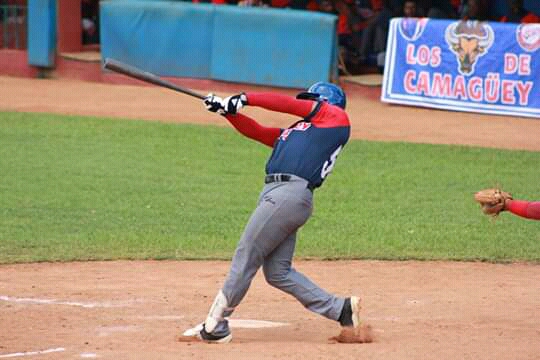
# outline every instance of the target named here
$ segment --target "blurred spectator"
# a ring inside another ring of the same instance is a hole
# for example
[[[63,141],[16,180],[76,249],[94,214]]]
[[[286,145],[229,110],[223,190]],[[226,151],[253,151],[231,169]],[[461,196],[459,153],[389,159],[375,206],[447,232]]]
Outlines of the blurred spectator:
[[[312,11],[318,11],[319,9],[319,5],[317,1],[315,0],[309,0],[306,6],[306,9]]]
[[[424,16],[431,18],[447,19],[452,18],[456,18],[457,14],[457,10],[460,4],[460,0],[455,1],[447,0],[420,0],[418,4],[419,11],[419,15]]]
[[[286,6],[292,9],[302,10],[306,10],[308,6],[309,0],[290,0],[288,5]]]
[[[414,0],[407,0],[403,1],[399,0],[385,0],[383,3],[383,8],[373,21],[366,28],[363,32],[359,50],[359,57],[361,62],[365,63],[376,62],[377,55],[385,52],[390,20],[393,17],[402,17],[406,14],[410,17],[414,17],[418,16],[417,2]]]
[[[363,31],[375,21],[383,9],[383,0],[355,0],[354,5],[355,13],[357,14],[357,18],[354,22],[353,26],[354,40],[354,44],[355,48],[359,49],[361,42],[361,36]]]
[[[523,0],[508,0],[510,11],[504,16],[500,20],[501,22],[520,23],[536,23],[540,22],[540,17],[524,9],[523,4]]]
[[[266,1],[260,0],[241,0],[238,2],[238,6],[257,7],[268,7],[269,5]]]
[[[523,18],[527,15],[527,11],[523,8],[523,1],[521,0],[508,0],[510,11],[499,20],[503,22],[520,23],[522,19]]]
[[[488,7],[486,1],[480,0],[468,0],[465,6],[464,6],[461,18],[464,20],[472,20],[487,21],[489,17],[488,14]]]
[[[490,0],[489,7],[489,18],[494,21],[498,21],[499,20],[510,13],[510,2],[512,1],[506,0]]]
[[[415,1],[405,1],[403,7],[403,17],[416,17],[417,15],[417,5]]]
[[[524,17],[521,19],[521,23],[540,23],[540,16],[537,15],[531,12],[527,12],[529,13]]]
[[[270,6],[276,8],[284,8],[289,6],[290,0],[271,0]]]
[[[306,10],[310,4],[310,0],[270,0],[270,6],[276,8],[289,8],[293,9]]]
[[[329,13],[335,13],[335,8],[334,10],[333,2],[330,0],[320,0],[319,5],[319,11]]]
[[[82,30],[82,44],[99,44],[99,0],[81,0],[81,14],[82,18],[81,22]]]
[[[334,8],[337,13],[338,17],[338,33],[339,45],[345,47],[349,51],[355,51],[354,40],[353,42],[354,35],[357,31],[357,25],[361,20],[356,10],[357,10],[353,3],[349,0],[334,0]]]
[[[237,5],[238,1],[236,0],[190,0],[194,3],[211,3],[217,5],[221,5],[225,4],[232,5]]]

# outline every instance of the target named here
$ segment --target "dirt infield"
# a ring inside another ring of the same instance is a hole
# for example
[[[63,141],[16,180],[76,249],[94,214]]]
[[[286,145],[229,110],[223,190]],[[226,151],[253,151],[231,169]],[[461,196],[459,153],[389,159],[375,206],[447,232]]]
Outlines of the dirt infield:
[[[327,339],[339,332],[336,323],[319,317],[307,311],[293,299],[268,286],[259,272],[248,295],[232,317],[238,320],[262,320],[286,324],[275,328],[233,328],[233,343],[224,345],[190,344],[177,342],[175,336],[202,320],[227,270],[228,262],[148,262],[105,262],[37,264],[1,266],[0,278],[0,354],[63,348],[62,352],[43,354],[38,358],[78,358],[84,354],[106,359],[176,359],[196,358],[211,359],[533,359],[540,358],[540,266],[520,264],[502,265],[471,263],[343,261],[337,262],[302,261],[296,264],[297,268],[328,289],[340,294],[361,292],[365,300],[365,319],[374,327],[376,340],[373,344],[347,345],[329,343]]]
[[[111,262],[51,263],[8,265],[0,266],[0,358],[72,359],[77,358],[122,359],[370,359],[540,359],[540,266],[524,264],[505,265],[478,263],[348,261],[329,262],[297,261],[295,267],[332,292],[344,295],[359,293],[365,300],[364,319],[373,326],[376,339],[373,344],[345,345],[330,343],[328,338],[338,333],[338,325],[304,310],[295,300],[268,286],[259,273],[246,297],[233,316],[233,343],[224,346],[176,342],[176,336],[203,319],[228,269],[228,262],[132,261]],[[188,97],[152,87],[101,84],[54,80],[35,80],[0,77],[0,110],[8,110],[93,115],[178,122],[200,122],[226,125],[219,116],[209,116],[198,102]],[[352,89],[349,93],[348,108],[353,124],[353,138],[455,144],[540,151],[540,120],[445,112],[384,105]],[[283,125],[290,123],[290,118],[248,108],[249,113],[266,124]],[[241,90],[220,87],[215,89],[199,89],[203,92],[214,90],[221,94]]]

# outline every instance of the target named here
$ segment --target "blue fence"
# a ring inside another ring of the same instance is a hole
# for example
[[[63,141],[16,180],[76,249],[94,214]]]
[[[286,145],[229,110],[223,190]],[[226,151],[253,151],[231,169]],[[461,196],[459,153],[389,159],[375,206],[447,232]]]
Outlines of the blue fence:
[[[56,29],[56,0],[28,0],[28,61],[30,65],[45,67],[53,67],[55,62],[57,30]]]
[[[394,103],[462,111],[512,115],[540,118],[540,24],[510,24],[469,21],[457,21],[422,19],[405,19],[399,18],[391,20],[382,92],[382,101]]]
[[[214,14],[212,6],[203,4],[196,6],[179,6],[174,2],[158,1],[154,2],[142,1],[128,2],[115,1],[102,3],[100,8],[101,38],[101,50],[103,58],[114,58],[155,73],[162,76],[188,76],[205,78],[210,77],[210,64],[212,48],[212,33]]]
[[[101,22],[101,49],[103,57],[114,58],[163,76],[206,78],[238,82],[296,88],[304,88],[317,81],[334,81],[337,77],[337,59],[336,16],[326,14],[285,9],[251,8],[224,5],[196,4],[166,1],[126,1],[102,1],[100,10]]]

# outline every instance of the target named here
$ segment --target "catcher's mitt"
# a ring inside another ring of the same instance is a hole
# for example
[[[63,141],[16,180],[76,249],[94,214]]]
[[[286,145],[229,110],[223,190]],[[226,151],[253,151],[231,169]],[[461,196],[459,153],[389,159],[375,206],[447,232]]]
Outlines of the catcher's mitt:
[[[474,195],[474,199],[481,205],[482,210],[486,215],[495,216],[499,215],[500,212],[506,210],[506,201],[512,199],[512,195],[509,193],[497,188],[492,188],[490,189],[485,189],[478,192]]]

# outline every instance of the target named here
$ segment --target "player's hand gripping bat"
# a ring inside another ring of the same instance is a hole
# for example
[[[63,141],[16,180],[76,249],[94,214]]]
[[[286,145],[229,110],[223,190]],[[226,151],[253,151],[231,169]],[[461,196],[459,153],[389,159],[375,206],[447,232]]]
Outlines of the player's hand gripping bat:
[[[110,58],[106,58],[104,62],[103,67],[106,69],[132,77],[142,81],[174,90],[194,97],[203,100],[205,99],[205,96],[191,90],[187,88],[174,84],[166,80],[162,79],[156,75],[142,70],[135,67]]]

